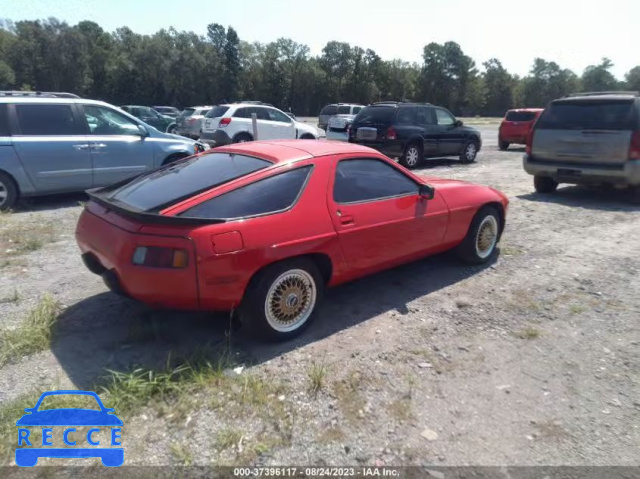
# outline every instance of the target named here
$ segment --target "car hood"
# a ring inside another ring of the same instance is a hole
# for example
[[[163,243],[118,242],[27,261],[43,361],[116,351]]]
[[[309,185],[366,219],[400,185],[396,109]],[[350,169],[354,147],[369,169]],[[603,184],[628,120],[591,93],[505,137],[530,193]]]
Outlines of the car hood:
[[[16,423],[17,426],[123,426],[122,422],[116,415],[107,413],[102,411],[83,409],[70,409],[62,408],[40,411],[23,415]]]
[[[318,132],[316,128],[310,125],[296,121],[294,121],[296,129],[300,131],[300,132],[309,133],[313,134],[316,138],[318,136]]]

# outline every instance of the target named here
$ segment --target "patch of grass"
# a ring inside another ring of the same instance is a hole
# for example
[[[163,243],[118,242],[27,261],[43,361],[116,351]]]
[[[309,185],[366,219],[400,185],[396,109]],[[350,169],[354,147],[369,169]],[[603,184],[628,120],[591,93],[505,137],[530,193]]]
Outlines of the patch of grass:
[[[185,466],[190,466],[193,462],[193,456],[191,452],[186,445],[182,443],[175,442],[171,444],[171,451],[174,458],[180,465]]]
[[[14,304],[19,302],[21,298],[17,290],[17,288],[14,288],[13,293],[3,298],[0,298],[0,304],[13,303],[15,303]]]
[[[225,450],[238,445],[243,436],[239,431],[231,429],[224,429],[218,433],[215,444],[217,449],[221,450]]]
[[[9,251],[8,255],[17,255],[32,252],[41,249],[45,244],[50,243],[56,240],[55,227],[50,224],[33,223],[24,225],[8,224],[8,221],[0,231],[0,245],[5,251]]]
[[[532,295],[529,291],[523,290],[514,290],[510,304],[511,308],[522,311],[527,312],[532,312],[537,313],[542,310],[542,305],[540,301]]]
[[[14,329],[4,331],[0,333],[0,366],[12,361],[20,357],[28,355],[47,349],[50,345],[53,333],[53,329],[56,323],[61,309],[59,303],[53,299],[52,295],[47,294],[42,298],[37,306],[30,312],[25,320],[21,325]]]
[[[391,416],[395,418],[398,422],[405,422],[411,420],[413,417],[411,400],[407,398],[400,398],[402,399],[397,399],[388,404],[387,409]]]
[[[573,304],[570,306],[570,310],[571,314],[576,315],[580,314],[587,311],[588,309],[587,307],[581,304]]]
[[[0,466],[9,464],[14,459],[14,450],[16,446],[16,422],[21,416],[25,414],[24,409],[33,407],[42,393],[39,391],[19,398],[15,400],[4,402],[0,407]]]
[[[500,249],[501,254],[505,255],[506,256],[514,256],[519,255],[524,253],[524,251],[520,248],[514,246],[506,245],[501,245],[499,249]]]
[[[342,429],[336,426],[324,430],[316,437],[317,441],[321,443],[326,444],[341,442],[345,440],[346,436]]]
[[[361,418],[361,412],[364,408],[366,402],[360,391],[363,389],[365,378],[358,372],[351,372],[346,378],[333,383],[333,393],[338,400],[339,406],[346,419],[353,421]]]
[[[327,375],[327,366],[323,363],[317,363],[314,361],[311,366],[308,372],[308,381],[309,379],[308,391],[311,395],[316,396],[323,389],[326,375]]]
[[[537,338],[541,335],[541,331],[536,328],[532,327],[527,327],[515,333],[516,337],[517,337],[524,340],[532,340]]]

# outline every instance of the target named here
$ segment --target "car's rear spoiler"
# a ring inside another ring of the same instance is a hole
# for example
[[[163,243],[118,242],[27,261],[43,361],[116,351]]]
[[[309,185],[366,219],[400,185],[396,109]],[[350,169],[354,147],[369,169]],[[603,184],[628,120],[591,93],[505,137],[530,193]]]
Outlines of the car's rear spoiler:
[[[217,224],[226,222],[225,219],[196,218],[179,216],[167,216],[134,208],[123,203],[105,198],[105,194],[112,190],[112,186],[107,188],[96,188],[85,191],[91,200],[106,208],[107,210],[115,212],[122,216],[130,218],[145,224],[180,225],[192,225]]]

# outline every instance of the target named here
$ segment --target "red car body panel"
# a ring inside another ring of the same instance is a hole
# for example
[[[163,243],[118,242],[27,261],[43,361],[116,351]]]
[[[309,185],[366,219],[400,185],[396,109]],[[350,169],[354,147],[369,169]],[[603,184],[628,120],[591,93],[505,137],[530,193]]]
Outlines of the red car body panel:
[[[499,128],[499,136],[500,140],[508,143],[525,144],[527,136],[537,119],[545,109],[533,108],[529,108],[527,109],[523,109],[509,110],[505,116]],[[532,119],[525,121],[510,121],[509,118],[511,114],[526,114],[531,112]]]
[[[278,213],[205,225],[144,224],[124,217],[92,201],[88,202],[79,220],[76,235],[81,252],[93,254],[105,269],[114,272],[127,295],[153,305],[188,310],[228,310],[238,306],[252,277],[265,266],[294,256],[313,255],[324,257],[331,265],[328,285],[332,286],[454,247],[462,241],[477,210],[485,204],[494,203],[506,212],[508,201],[505,195],[495,190],[458,181],[418,177],[376,151],[359,145],[317,141],[296,140],[237,144],[208,151],[242,154],[270,160],[273,165],[190,198],[160,212],[161,216],[174,216],[205,200],[278,173],[287,168],[311,165],[313,169],[299,198],[292,208]],[[427,200],[416,194],[363,203],[337,204],[333,201],[333,184],[338,161],[350,158],[375,158],[387,163],[420,184],[430,184],[436,188],[435,198]],[[181,269],[151,268],[132,264],[133,253],[137,246],[167,246],[188,251],[188,267]]]

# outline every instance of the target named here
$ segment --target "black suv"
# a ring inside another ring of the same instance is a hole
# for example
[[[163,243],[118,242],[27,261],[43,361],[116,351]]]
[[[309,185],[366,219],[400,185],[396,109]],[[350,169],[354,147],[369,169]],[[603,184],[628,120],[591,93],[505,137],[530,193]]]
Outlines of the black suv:
[[[424,158],[433,157],[458,156],[462,162],[474,162],[482,144],[481,136],[478,130],[465,126],[444,108],[425,103],[381,102],[367,106],[354,119],[349,131],[349,142],[357,143],[374,148],[386,155],[393,158],[399,157],[402,165],[408,168],[417,168]]]

